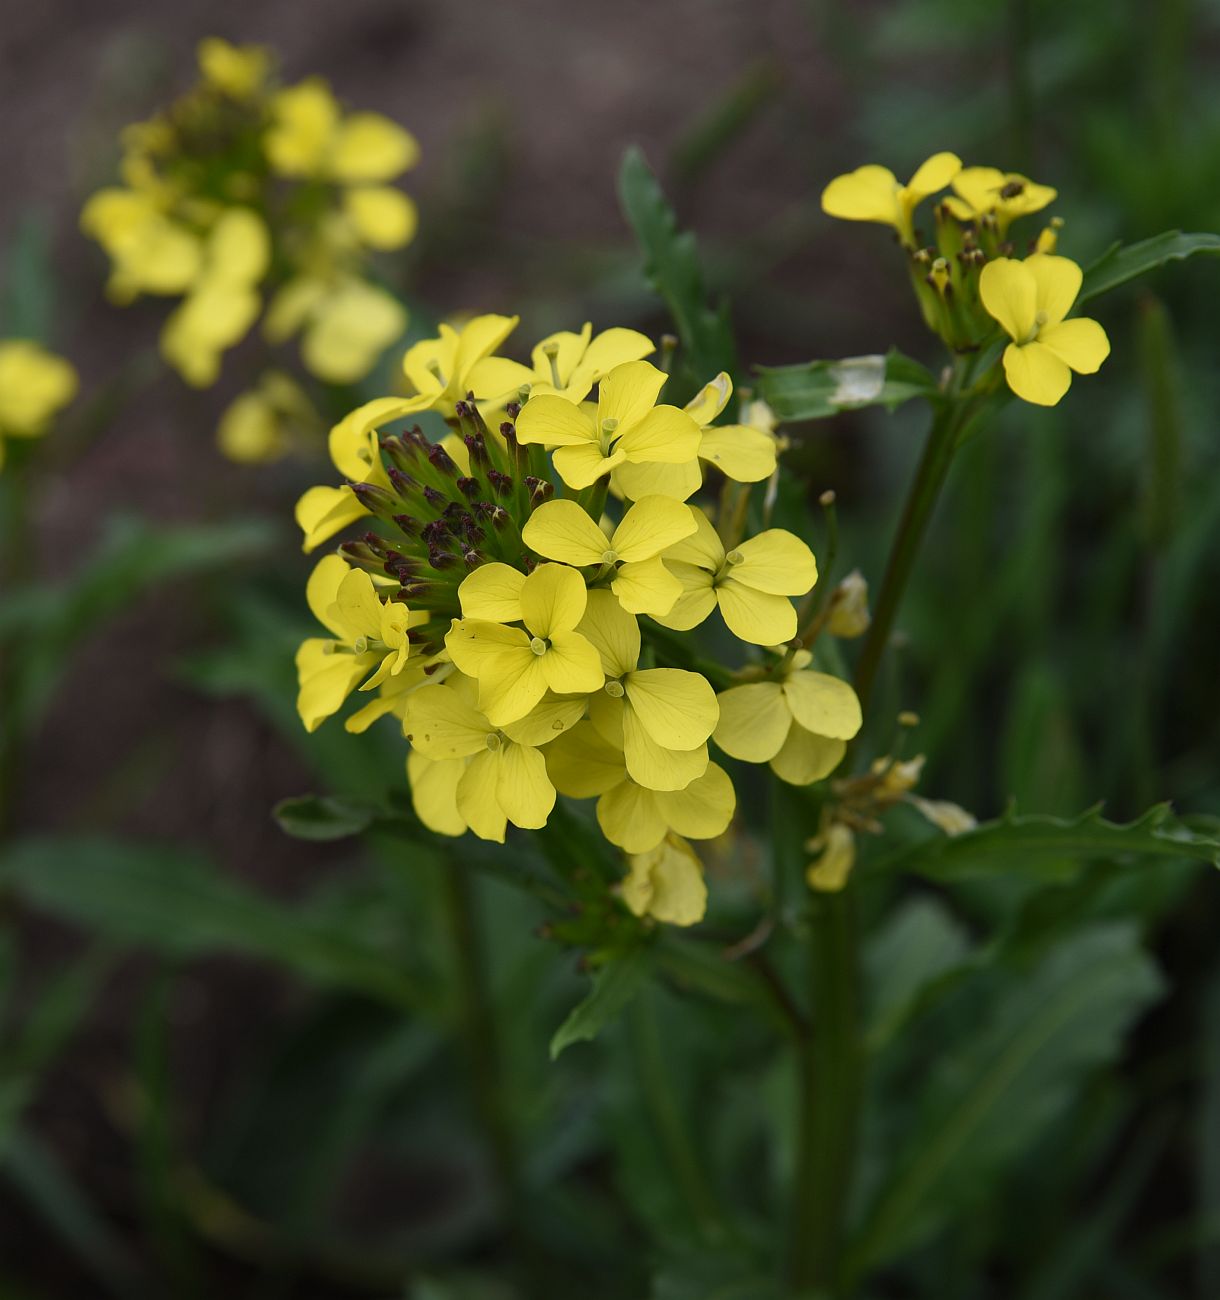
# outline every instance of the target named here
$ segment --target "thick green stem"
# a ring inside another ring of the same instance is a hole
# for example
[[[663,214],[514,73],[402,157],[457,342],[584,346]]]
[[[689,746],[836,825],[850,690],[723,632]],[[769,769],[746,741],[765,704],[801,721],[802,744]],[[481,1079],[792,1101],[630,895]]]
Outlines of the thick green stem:
[[[812,909],[809,948],[809,977],[813,1009],[811,1029],[801,1048],[798,1155],[790,1253],[790,1277],[795,1294],[814,1293],[828,1299],[841,1295],[840,1275],[845,1217],[850,1199],[855,1159],[863,1064],[859,1024],[858,958],[853,894],[850,886],[841,892],[816,895]]]
[[[910,488],[874,607],[872,621],[856,668],[855,688],[865,715],[882,657],[890,640],[895,619],[930,518],[945,482],[960,436],[969,416],[968,403],[951,397],[938,408],[915,476]]]

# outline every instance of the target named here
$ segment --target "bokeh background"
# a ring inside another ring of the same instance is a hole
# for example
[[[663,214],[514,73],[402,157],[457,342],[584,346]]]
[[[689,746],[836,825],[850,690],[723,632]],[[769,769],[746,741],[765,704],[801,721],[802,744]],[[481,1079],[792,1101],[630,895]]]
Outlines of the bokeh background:
[[[384,784],[396,753],[300,734],[291,713],[291,650],[307,622],[290,504],[318,471],[295,462],[250,471],[221,461],[210,431],[250,369],[239,349],[216,390],[194,393],[150,359],[165,308],[154,299],[120,312],[102,298],[103,256],[75,226],[83,198],[112,174],[119,127],[148,114],[191,82],[196,40],[208,34],[273,46],[289,80],[319,72],[350,105],[386,112],[418,135],[424,159],[406,183],[421,207],[420,238],[382,271],[409,303],[417,326],[461,310],[521,312],[523,339],[585,320],[665,329],[615,197],[623,149],[641,145],[685,224],[697,232],[711,284],[730,298],[742,357],[759,364],[883,351],[892,344],[932,362],[896,251],[881,229],[835,226],[817,207],[824,182],[865,160],[908,171],[941,147],[1057,185],[1064,251],[1086,264],[1109,246],[1171,229],[1220,230],[1220,6],[1211,0],[1099,3],[945,0],[672,0],[668,5],[390,1],[0,3],[0,336],[15,303],[49,322],[49,340],[79,367],[86,409],[45,452],[29,527],[9,543],[3,572],[34,574],[68,613],[48,626],[46,708],[9,793],[12,834],[77,836],[90,853],[75,900],[4,897],[13,937],[9,1019],[20,1025],[48,979],[87,953],[76,1031],[39,1069],[0,1171],[0,1295],[497,1296],[506,1235],[489,1211],[487,1162],[472,1134],[465,1059],[444,1034],[445,943],[429,919],[439,886],[427,853],[383,837],[366,849],[288,840],[269,815],[276,800],[312,789]],[[1038,420],[1017,408],[957,466],[902,626],[908,638],[884,701],[921,712],[926,791],[992,817],[1007,805],[1071,815],[1100,800],[1120,819],[1167,798],[1189,813],[1220,813],[1220,364],[1215,263],[1173,266],[1100,305],[1115,355],[1103,373]],[[1120,1201],[1102,1194],[1125,1167],[1086,1151],[1061,1205],[1107,1240],[1136,1233],[1147,1287],[1131,1297],[1220,1295],[1220,1071],[1213,1048],[1220,1020],[1216,882],[1166,871],[1138,904],[1175,991],[1141,1025],[1121,1075],[1098,1086],[1112,1150],[1154,1134]],[[644,1269],[652,1229],[623,1208],[624,1187],[647,1199],[647,1164],[616,1166],[631,1070],[598,1057],[547,1067],[543,1046],[577,988],[573,961],[534,937],[529,909],[493,894],[497,995],[526,1022],[506,1067],[555,1251],[558,1294],[636,1295],[624,1252]],[[846,555],[875,581],[921,432],[918,414],[846,415],[803,431],[794,453],[812,488],[838,492]],[[334,979],[285,917],[324,937],[336,915],[383,941],[440,1001],[418,1017]],[[206,907],[168,936],[155,911],[160,862],[216,863],[264,909],[233,903],[260,937],[234,943]],[[113,843],[147,847],[147,888],[117,899],[95,885]],[[248,531],[165,555],[165,526],[251,520]],[[113,562],[111,586],[71,602],[80,574]],[[1036,1295],[1118,1295],[1085,1275]],[[1012,902],[981,894],[970,903],[981,926]],[[1017,1295],[1001,1274],[960,1296]],[[281,962],[222,950],[263,947]]]

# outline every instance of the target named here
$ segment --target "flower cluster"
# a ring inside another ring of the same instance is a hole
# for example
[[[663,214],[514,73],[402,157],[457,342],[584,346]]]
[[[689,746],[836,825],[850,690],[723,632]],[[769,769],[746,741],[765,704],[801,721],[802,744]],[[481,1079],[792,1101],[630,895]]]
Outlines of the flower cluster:
[[[71,364],[30,340],[0,340],[0,470],[5,462],[5,439],[29,439],[43,435],[56,413],[70,402],[75,395],[78,383],[76,372]]]
[[[717,423],[734,396],[728,375],[717,375],[683,408],[660,401],[668,376],[647,360],[652,341],[628,329],[557,333],[536,345],[529,365],[496,355],[517,319],[486,315],[413,346],[403,360],[413,396],[377,399],[353,412],[330,432],[330,456],[347,483],[313,488],[298,503],[297,516],[310,551],[358,520],[370,528],[321,560],[308,584],[309,604],[331,636],[307,639],[298,653],[300,715],[310,730],[339,710],[353,690],[370,694],[346,725],[357,732],[382,715],[398,717],[411,747],[406,769],[417,814],[434,832],[503,841],[507,826],[542,828],[560,796],[592,801],[603,836],[629,856],[623,899],[635,912],[683,924],[699,919],[706,894],[701,867],[688,841],[715,838],[728,829],[737,804],[733,781],[710,747],[739,762],[767,764],[783,780],[803,786],[830,774],[861,725],[860,707],[849,685],[814,666],[793,601],[808,597],[818,579],[814,555],[792,531],[768,526],[766,502],[751,528],[750,487],[774,476],[780,447],[769,413],[752,403],[748,423]],[[441,416],[449,431],[435,442],[415,426],[388,433],[385,426],[427,412]],[[860,631],[859,600],[844,588],[840,623]],[[723,663],[721,646],[738,646],[736,667]]]
[[[321,78],[277,88],[270,56],[261,46],[235,47],[213,37],[199,45],[200,82],[160,114],[123,131],[120,183],[92,194],[81,213],[82,229],[101,244],[112,263],[107,292],[119,304],[145,294],[180,298],[161,331],[161,350],[166,360],[193,386],[209,387],[219,376],[223,354],[247,336],[270,296],[262,326],[266,342],[277,345],[299,335],[301,360],[310,372],[326,382],[347,383],[364,378],[407,325],[400,301],[368,279],[371,252],[402,247],[414,236],[417,215],[410,198],[392,184],[419,156],[414,137],[379,113],[345,113]],[[237,460],[263,460],[283,454],[297,426],[283,419],[286,376],[277,378],[270,397],[261,381],[248,392],[221,447]],[[287,405],[307,401],[298,388]]]
[[[1109,353],[1109,341],[1098,322],[1084,318],[1067,319],[1082,285],[1082,271],[1076,263],[1055,253],[1061,221],[1053,219],[1022,251],[1011,237],[1010,228],[1018,218],[1042,211],[1058,196],[1054,189],[991,167],[964,167],[955,153],[941,152],[926,160],[905,185],[883,166],[867,165],[831,181],[822,194],[823,211],[842,219],[875,222],[893,227],[908,258],[912,282],[927,325],[957,352],[971,352],[1006,337],[1002,366],[1009,386],[1020,399],[1039,405],[1055,405],[1069,389],[1072,373],[1095,373]],[[926,245],[914,222],[919,203],[949,188],[953,191],[934,205],[935,242]]]

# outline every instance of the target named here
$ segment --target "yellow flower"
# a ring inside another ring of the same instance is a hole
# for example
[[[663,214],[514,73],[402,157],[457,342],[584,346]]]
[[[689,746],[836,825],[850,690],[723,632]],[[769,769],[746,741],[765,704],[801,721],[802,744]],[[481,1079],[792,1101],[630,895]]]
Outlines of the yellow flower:
[[[263,328],[269,342],[279,343],[302,329],[301,354],[305,366],[319,378],[332,383],[352,383],[364,377],[376,365],[388,346],[401,337],[407,326],[407,312],[390,293],[351,275],[325,276],[302,275],[282,286],[269,308]]]
[[[1012,220],[1043,209],[1057,197],[1057,191],[1050,187],[1037,184],[1017,173],[1005,173],[990,167],[968,167],[960,170],[951,182],[955,193],[944,200],[945,205],[954,216],[963,221],[976,221],[987,215],[995,216],[998,235],[1002,238]]]
[[[403,369],[416,394],[412,410],[436,409],[447,418],[453,417],[455,402],[463,400],[470,391],[481,401],[499,396],[495,391],[478,389],[471,383],[476,366],[498,348],[517,325],[519,318],[489,314],[473,318],[457,330],[442,322],[437,338],[423,340],[409,348],[403,359]]]
[[[730,688],[717,696],[721,715],[713,738],[718,746],[731,756],[752,763],[768,762],[777,776],[793,785],[807,785],[828,775],[842,761],[846,745],[858,732],[862,723],[860,704],[851,686],[832,675],[810,670],[811,654],[803,650],[793,655],[781,680],[753,682]]]
[[[822,208],[829,215],[842,219],[876,222],[894,227],[903,243],[909,247],[914,247],[913,212],[922,200],[948,186],[961,169],[961,160],[952,152],[942,152],[932,156],[921,165],[907,184],[902,185],[888,168],[876,165],[867,165],[832,180],[822,193]]]
[[[217,429],[218,444],[223,454],[235,462],[247,464],[266,463],[280,458],[291,449],[296,434],[313,429],[317,424],[318,418],[306,394],[291,377],[280,371],[273,370],[263,373],[256,387],[239,394],[223,413]]]
[[[818,855],[806,870],[806,879],[811,888],[821,892],[837,892],[843,889],[855,861],[855,838],[851,829],[842,823],[831,822],[823,833],[807,842],[806,849]]]
[[[265,151],[273,169],[283,176],[322,178],[344,183],[375,183],[393,179],[416,163],[419,151],[414,137],[380,113],[363,112],[344,116],[327,84],[321,78],[311,78],[279,92],[272,101],[273,122],[264,139]]]
[[[1070,387],[1072,373],[1095,373],[1111,350],[1105,332],[1096,321],[1086,318],[1065,319],[1079,292],[1082,281],[1081,268],[1068,258],[1036,253],[1023,261],[1001,258],[985,264],[980,277],[980,292],[984,307],[1012,338],[1002,357],[1009,386],[1018,397],[1033,404],[1049,406],[1057,404]]]
[[[218,378],[222,352],[241,340],[258,315],[262,303],[255,287],[266,272],[270,256],[270,238],[263,220],[253,211],[241,208],[225,209],[207,238],[202,269],[188,295],[167,320],[161,335],[161,352],[188,383],[199,388],[210,385]]]
[[[578,567],[602,566],[603,573],[614,573],[610,586],[625,610],[633,613],[662,614],[668,612],[682,593],[682,586],[659,559],[662,551],[695,532],[696,524],[691,508],[662,496],[649,496],[630,507],[608,537],[581,506],[569,499],[549,501],[536,509],[522,531],[522,541],[537,554]]]
[[[164,213],[152,196],[116,186],[99,190],[86,202],[80,220],[82,231],[100,243],[113,263],[106,291],[113,302],[128,303],[141,292],[163,295],[181,294],[197,279],[203,260],[203,242],[193,231]]]
[[[665,552],[666,564],[683,585],[683,594],[667,614],[654,617],[665,626],[684,631],[701,624],[718,605],[728,629],[742,640],[758,645],[776,645],[792,639],[797,633],[796,613],[788,597],[805,595],[817,581],[816,561],[806,544],[785,529],[771,529],[743,542],[727,553],[715,529],[702,511],[695,511],[697,532]]]
[[[654,404],[667,378],[664,372],[643,360],[617,365],[600,383],[596,410],[551,393],[529,398],[515,424],[519,442],[557,448],[553,457],[554,467],[567,485],[577,489],[586,488],[621,464],[645,462],[681,464],[696,457],[700,441],[700,429],[688,414],[673,406]]]
[[[682,926],[692,925],[702,920],[706,910],[707,889],[699,859],[689,845],[678,836],[670,836],[649,852],[628,857],[629,873],[621,886],[621,894],[629,909],[637,916],[649,916],[661,922]]]
[[[405,246],[414,236],[418,223],[418,214],[414,202],[399,189],[382,185],[360,185],[346,188],[343,193],[342,201],[345,214],[357,236],[367,246],[380,250],[391,250]]]
[[[458,588],[464,618],[454,620],[444,642],[458,670],[479,680],[479,707],[497,727],[523,719],[549,690],[562,694],[588,693],[599,688],[604,680],[596,648],[576,629],[586,611],[586,587],[577,570],[556,564],[541,564],[528,577],[504,564],[489,564],[475,571]],[[504,624],[520,621],[525,629]]]
[[[556,394],[574,402],[581,402],[599,381],[619,364],[641,359],[655,351],[653,342],[640,332],[624,328],[607,329],[593,338],[591,324],[586,322],[579,334],[567,331],[552,334],[538,343],[531,352],[531,367],[507,358],[489,357],[477,364],[470,374],[471,389],[479,394],[496,395],[504,402],[514,398],[525,387],[533,394]]]
[[[622,608],[612,592],[596,589],[588,592],[587,611],[578,629],[597,649],[605,678],[604,687],[589,699],[589,718],[604,740],[623,753],[627,772],[638,785],[657,791],[682,790],[705,773],[709,765],[707,743],[720,717],[716,696],[707,680],[698,673],[670,668],[638,669],[642,642],[637,619]]]
[[[77,390],[78,382],[75,370],[67,361],[47,351],[35,342],[23,340],[0,340],[0,468],[4,467],[4,438],[35,438],[44,433],[55,414],[72,400]]]
[[[546,765],[553,785],[561,794],[580,799],[598,797],[596,816],[606,839],[634,855],[654,850],[671,831],[695,839],[709,839],[725,833],[736,807],[735,791],[728,775],[719,765],[709,762],[704,772],[680,790],[654,790],[636,783],[629,775],[623,751],[605,738],[591,722],[580,722],[546,749]]]
[[[197,55],[200,70],[206,83],[233,99],[241,101],[252,98],[265,85],[271,62],[269,54],[264,47],[255,45],[235,46],[220,38],[211,37],[201,40],[198,46]]]
[[[614,485],[628,499],[637,500],[646,495],[655,494],[686,501],[702,484],[700,461],[705,461],[734,481],[753,483],[769,478],[776,470],[778,441],[769,430],[749,423],[719,426],[712,423],[723,410],[732,393],[732,380],[723,372],[702,388],[684,409],[700,427],[700,440],[696,457],[682,464],[622,464],[614,472]]]
[[[474,683],[457,676],[444,684],[423,686],[410,697],[403,728],[420,760],[408,764],[414,805],[424,823],[444,834],[458,834],[467,827],[482,839],[504,842],[507,822],[526,828],[544,827],[557,797],[540,748],[572,726],[583,712],[583,701],[549,699],[514,724],[497,727],[474,705]]]
[[[839,583],[835,590],[826,629],[834,636],[846,639],[862,636],[871,624],[871,618],[868,603],[868,583],[859,570],[852,570]]]
[[[340,557],[331,555],[318,562],[307,584],[307,602],[315,617],[333,634],[333,638],[310,638],[301,644],[296,660],[299,681],[298,712],[307,730],[312,731],[338,710],[354,689],[371,690],[406,668],[411,648],[407,633],[413,621],[404,603],[379,600],[368,573],[350,568]]]

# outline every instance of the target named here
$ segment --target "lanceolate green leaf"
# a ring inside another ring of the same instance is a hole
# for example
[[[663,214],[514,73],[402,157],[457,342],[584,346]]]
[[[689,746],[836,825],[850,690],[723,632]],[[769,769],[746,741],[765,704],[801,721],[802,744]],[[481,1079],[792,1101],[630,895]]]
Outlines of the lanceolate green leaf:
[[[1181,260],[1197,255],[1220,256],[1220,234],[1170,231],[1127,246],[1116,243],[1086,270],[1077,303],[1084,302],[1174,260]]]
[[[756,390],[782,420],[797,421],[826,418],[844,411],[879,405],[891,410],[912,398],[933,396],[937,390],[936,379],[925,367],[893,349],[889,354],[816,361],[790,366],[760,369]]]
[[[852,1255],[852,1271],[857,1277],[911,1246],[939,1226],[951,1223],[982,1187],[994,1187],[994,1179],[1063,1113],[1090,1072],[1116,1059],[1133,1020],[1162,992],[1162,979],[1142,949],[1134,926],[1096,926],[1075,934],[998,994],[985,998],[986,1017],[964,1017],[969,1028],[954,1048],[938,1047],[930,1074],[923,1079],[915,1121],[868,1215]]]
[[[0,853],[0,887],[14,890],[32,906],[86,927],[98,936],[174,955],[223,952],[245,953],[276,962],[315,982],[349,987],[396,1006],[416,1005],[420,993],[391,956],[328,918],[323,909],[292,905],[257,894],[231,877],[222,876],[190,848],[132,843],[98,838],[64,836],[20,841]]]
[[[735,371],[735,349],[726,303],[711,308],[693,233],[678,231],[676,218],[639,148],[628,149],[620,169],[618,187],[620,202],[644,254],[646,274],[670,310],[685,354],[680,360],[688,371],[691,389],[722,371]]]
[[[378,810],[370,804],[343,797],[308,794],[282,800],[274,809],[274,816],[283,831],[294,838],[318,841],[336,840],[355,836],[368,829],[378,818]]]
[[[1128,860],[1148,857],[1189,858],[1220,866],[1220,835],[1195,830],[1174,816],[1170,804],[1159,804],[1134,821],[1125,824],[1105,821],[1098,806],[1073,819],[1011,813],[957,836],[936,835],[875,862],[874,869],[905,871],[945,882],[1011,872],[1050,877],[1059,877],[1080,861],[1103,859]]]
[[[635,949],[606,963],[593,975],[593,986],[589,993],[571,1012],[553,1036],[550,1049],[552,1060],[573,1043],[593,1039],[616,1018],[642,987],[650,966],[648,953],[643,949]]]

